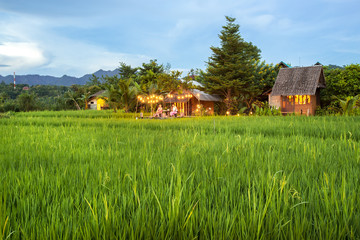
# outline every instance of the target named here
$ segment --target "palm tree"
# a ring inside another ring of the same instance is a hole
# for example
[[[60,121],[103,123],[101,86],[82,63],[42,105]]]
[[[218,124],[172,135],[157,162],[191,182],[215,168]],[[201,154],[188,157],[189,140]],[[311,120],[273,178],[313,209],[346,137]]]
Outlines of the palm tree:
[[[356,102],[360,99],[360,94],[353,97],[351,96],[346,97],[346,99],[344,100],[339,98],[335,96],[332,96],[338,100],[340,105],[342,109],[342,114],[345,115],[351,115],[353,112],[354,108],[358,106],[359,103]]]
[[[68,101],[73,101],[75,105],[78,110],[82,110],[81,109],[79,105],[76,100],[76,93],[74,91],[68,90],[65,94],[65,100]]]
[[[80,100],[84,102],[85,106],[85,110],[88,109],[88,101],[90,96],[90,92],[84,92],[86,93],[82,94],[80,98],[77,99]]]
[[[121,95],[121,100],[120,98],[121,103],[124,108],[125,112],[128,112],[130,108],[134,105],[136,101],[136,97],[140,89],[139,85],[130,78],[129,79],[125,79],[120,81],[119,86],[120,93]]]
[[[99,97],[103,99],[104,101],[108,103],[109,107],[113,109],[116,114],[118,108],[120,107],[121,97],[121,93],[119,89],[114,84],[110,84],[106,83],[104,86],[106,90],[102,96]]]

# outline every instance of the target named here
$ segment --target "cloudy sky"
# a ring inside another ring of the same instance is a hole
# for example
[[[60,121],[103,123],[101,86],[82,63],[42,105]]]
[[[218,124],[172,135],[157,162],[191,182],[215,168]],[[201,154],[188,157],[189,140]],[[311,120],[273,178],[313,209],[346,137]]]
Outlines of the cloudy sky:
[[[268,0],[185,0],[178,1],[166,0],[101,0],[64,0],[60,1],[50,0],[0,0],[0,75],[11,75],[14,71],[18,74],[35,74],[61,76],[65,74],[73,76],[81,76],[101,69],[113,71],[122,61],[134,67],[155,58],[160,63],[170,63],[173,69],[183,70],[185,75],[190,68],[205,69],[205,63],[211,55],[210,46],[219,46],[218,34],[225,23],[225,15],[235,17],[240,27],[240,32],[245,41],[250,41],[261,49],[262,59],[269,63],[284,62],[303,66],[312,65],[318,61],[325,64],[347,65],[353,63],[360,63],[360,19],[359,14],[360,0],[314,0],[292,1]]]

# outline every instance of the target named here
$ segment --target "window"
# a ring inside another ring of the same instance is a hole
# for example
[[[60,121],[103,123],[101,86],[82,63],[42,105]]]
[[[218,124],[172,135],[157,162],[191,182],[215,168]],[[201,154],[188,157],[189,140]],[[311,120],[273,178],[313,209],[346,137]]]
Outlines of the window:
[[[310,98],[311,100],[310,95],[295,95],[295,104],[298,105],[298,104],[300,105],[309,104],[311,103]]]

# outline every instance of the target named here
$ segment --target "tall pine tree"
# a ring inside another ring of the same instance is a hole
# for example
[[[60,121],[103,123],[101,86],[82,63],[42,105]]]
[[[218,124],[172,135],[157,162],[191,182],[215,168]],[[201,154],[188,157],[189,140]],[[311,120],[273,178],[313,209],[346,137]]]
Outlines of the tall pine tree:
[[[204,79],[204,84],[207,91],[212,93],[221,95],[224,99],[227,110],[232,112],[236,111],[238,101],[240,96],[243,96],[252,91],[257,87],[253,83],[255,79],[254,73],[256,68],[256,61],[260,59],[260,50],[250,42],[246,42],[241,36],[239,30],[239,25],[234,23],[236,19],[226,16],[227,24],[221,28],[223,28],[219,37],[221,41],[221,47],[210,47],[213,53],[208,62],[207,63],[207,72]]]

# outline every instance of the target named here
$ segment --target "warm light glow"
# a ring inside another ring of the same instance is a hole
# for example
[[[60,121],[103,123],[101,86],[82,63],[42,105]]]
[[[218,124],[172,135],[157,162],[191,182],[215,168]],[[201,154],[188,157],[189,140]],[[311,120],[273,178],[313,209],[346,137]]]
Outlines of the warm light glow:
[[[226,114],[229,115],[230,115],[230,111],[227,111]]]
[[[311,103],[311,99],[310,95],[295,95],[294,98],[292,97],[293,96],[288,96],[289,103],[290,101],[291,103],[293,99],[294,99],[294,102],[297,106],[298,104],[300,105],[309,104]]]

